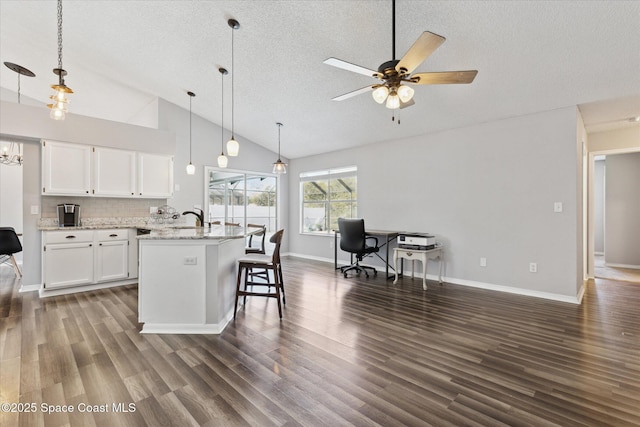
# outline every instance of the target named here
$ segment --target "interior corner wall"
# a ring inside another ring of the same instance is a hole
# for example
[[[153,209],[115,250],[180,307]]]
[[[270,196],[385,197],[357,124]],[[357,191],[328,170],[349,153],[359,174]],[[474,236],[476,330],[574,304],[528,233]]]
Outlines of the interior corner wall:
[[[594,174],[594,250],[596,254],[604,254],[604,241],[605,237],[604,230],[605,206],[604,189],[606,160],[599,160],[595,161]]]
[[[158,125],[160,129],[176,133],[176,146],[174,154],[174,183],[176,187],[173,198],[169,199],[168,203],[179,210],[190,210],[195,205],[201,205],[207,202],[204,198],[205,186],[204,166],[217,167],[217,160],[221,147],[221,127],[193,113],[191,132],[191,160],[196,168],[195,175],[187,175],[186,167],[189,162],[189,110],[164,100],[160,98],[158,113]],[[229,157],[228,169],[272,174],[273,162],[277,159],[277,154],[237,134],[235,136],[240,145],[239,157]],[[285,176],[279,178],[279,208],[278,215],[279,227],[287,229],[283,239],[282,250],[286,253],[288,246],[289,226],[288,209],[283,208],[289,205],[289,183]],[[225,129],[224,134],[224,143],[230,136],[230,131]],[[289,161],[283,157],[284,162]]]
[[[332,237],[304,235],[299,232],[300,212],[299,176],[301,172],[350,165],[358,166],[358,214],[365,219],[367,228],[435,233],[445,246],[444,274],[449,281],[574,301],[582,284],[580,245],[581,219],[578,190],[582,191],[580,160],[576,148],[576,107],[567,108],[496,121],[468,127],[293,160],[290,166],[290,224],[298,229],[290,237],[290,253],[333,261]],[[563,213],[554,213],[554,202],[563,202]],[[537,263],[538,273],[529,273],[530,262]],[[487,258],[487,267],[480,267],[480,257]]]
[[[606,158],[605,183],[605,207],[606,211],[605,222],[605,242],[604,247],[606,265],[622,266],[634,268],[640,268],[640,192],[639,188],[640,178],[640,153],[625,153],[627,154],[609,155]]]

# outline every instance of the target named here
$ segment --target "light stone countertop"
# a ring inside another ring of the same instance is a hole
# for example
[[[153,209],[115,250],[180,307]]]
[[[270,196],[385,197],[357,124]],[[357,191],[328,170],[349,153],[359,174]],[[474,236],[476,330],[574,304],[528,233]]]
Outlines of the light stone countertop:
[[[243,238],[252,234],[260,232],[263,228],[255,227],[244,228],[237,226],[214,225],[210,227],[165,227],[161,229],[152,230],[150,234],[136,236],[138,240],[200,240],[204,239],[217,240],[236,239]]]
[[[162,229],[170,227],[181,227],[185,226],[185,221],[179,221],[163,224],[152,222],[151,217],[110,217],[106,218],[82,218],[80,227],[59,227],[57,218],[41,218],[38,223],[38,230],[42,231],[73,230],[88,230],[111,229],[141,228],[154,230],[157,229]]]

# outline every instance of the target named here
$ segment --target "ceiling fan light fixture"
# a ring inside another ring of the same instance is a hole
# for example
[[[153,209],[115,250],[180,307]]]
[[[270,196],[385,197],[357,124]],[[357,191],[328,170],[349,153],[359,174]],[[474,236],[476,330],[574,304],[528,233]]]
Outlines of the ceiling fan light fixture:
[[[411,100],[414,94],[414,89],[409,86],[405,85],[402,85],[398,88],[397,93],[399,98],[402,103],[405,103]]]
[[[372,96],[375,101],[379,104],[380,104],[384,103],[387,98],[389,94],[389,90],[387,86],[383,85],[379,85],[372,93]]]
[[[392,90],[386,101],[386,108],[391,109],[398,109],[400,106],[400,99],[395,90]]]

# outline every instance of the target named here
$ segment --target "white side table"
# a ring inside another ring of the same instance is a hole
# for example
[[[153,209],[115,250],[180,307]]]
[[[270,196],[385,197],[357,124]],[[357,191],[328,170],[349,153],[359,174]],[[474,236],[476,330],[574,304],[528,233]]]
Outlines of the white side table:
[[[394,261],[395,279],[393,284],[396,284],[398,280],[398,259],[407,259],[412,261],[412,279],[414,276],[414,260],[421,260],[423,267],[423,289],[427,290],[426,280],[427,268],[427,261],[430,259],[439,259],[439,283],[442,284],[442,247],[438,247],[430,250],[417,250],[401,248],[394,248]]]

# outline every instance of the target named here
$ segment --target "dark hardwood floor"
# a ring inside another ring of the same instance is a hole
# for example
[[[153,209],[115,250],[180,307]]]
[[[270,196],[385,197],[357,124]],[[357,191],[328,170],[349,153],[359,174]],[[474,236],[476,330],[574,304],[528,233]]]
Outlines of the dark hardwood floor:
[[[438,426],[640,426],[640,285],[599,279],[589,284],[582,306],[434,282],[423,292],[420,279],[401,279],[396,288],[381,277],[345,279],[328,264],[287,257],[283,264],[287,304],[280,322],[275,300],[249,296],[246,307],[221,335],[140,335],[137,320],[137,289],[135,285],[44,299],[33,293],[18,294],[19,284],[8,268],[0,276],[0,400],[2,405],[1,426],[160,426],[164,425],[255,426],[433,425]],[[43,405],[72,405],[73,412],[62,412],[62,406],[45,415]]]

